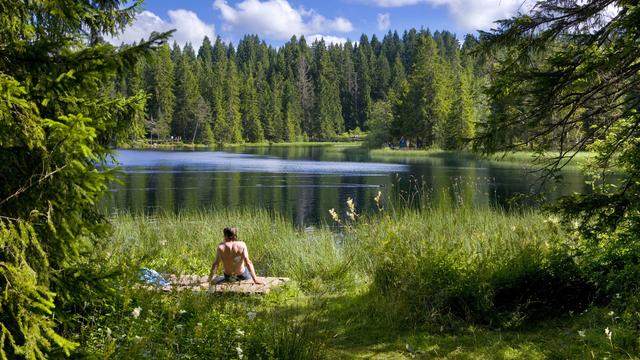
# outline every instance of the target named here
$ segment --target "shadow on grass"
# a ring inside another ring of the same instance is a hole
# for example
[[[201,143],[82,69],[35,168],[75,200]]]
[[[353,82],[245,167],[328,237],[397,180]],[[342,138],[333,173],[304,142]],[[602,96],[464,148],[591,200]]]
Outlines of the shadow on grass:
[[[542,322],[529,323],[517,329],[505,330],[493,330],[467,323],[453,320],[449,323],[441,326],[411,326],[408,319],[397,318],[389,303],[383,304],[370,293],[362,292],[358,294],[314,294],[289,304],[282,304],[272,307],[272,315],[277,319],[295,319],[300,325],[300,329],[315,342],[323,345],[331,358],[355,359],[360,358],[393,359],[399,358],[488,359],[555,359],[604,357],[613,358],[631,358],[623,343],[630,341],[620,333],[620,346],[609,342],[602,329],[609,325],[603,310],[572,316],[568,315]]]

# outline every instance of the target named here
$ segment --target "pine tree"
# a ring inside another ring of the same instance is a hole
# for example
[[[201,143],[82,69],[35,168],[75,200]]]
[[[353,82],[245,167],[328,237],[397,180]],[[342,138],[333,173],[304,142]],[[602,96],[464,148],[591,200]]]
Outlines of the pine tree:
[[[342,109],[342,113],[344,121],[344,126],[346,130],[352,130],[356,128],[357,124],[357,114],[355,110],[355,106],[356,96],[355,92],[356,88],[356,75],[353,57],[353,47],[351,42],[347,41],[343,47],[342,56],[340,67],[341,74],[340,95]]]
[[[80,327],[76,319],[86,319],[106,287],[100,259],[92,254],[94,247],[107,237],[109,226],[96,204],[103,198],[108,182],[115,180],[107,164],[107,158],[114,154],[108,147],[127,137],[131,123],[143,115],[146,96],[142,91],[130,97],[110,91],[116,78],[130,74],[137,60],[145,56],[166,38],[168,34],[152,34],[150,41],[117,49],[101,41],[98,34],[114,36],[133,20],[141,4],[115,0],[75,3],[54,0],[45,2],[21,1],[4,3],[0,18],[0,125],[0,294],[0,359],[24,358],[30,360],[68,356],[78,344],[59,335],[60,330]]]
[[[406,73],[403,64],[399,55],[396,55],[393,66],[390,79],[390,83],[389,87],[390,91],[394,91],[396,94],[400,92],[402,83],[406,78]]]
[[[394,109],[394,128],[400,132],[400,136],[415,138],[428,146],[434,145],[436,141],[436,127],[444,121],[442,117],[447,107],[440,103],[442,96],[438,92],[443,82],[439,81],[440,64],[437,47],[431,36],[424,34],[419,37],[412,72],[407,81],[403,83],[402,89]]]
[[[357,126],[361,129],[365,129],[371,104],[371,81],[369,59],[370,61],[370,49],[366,46],[361,45],[356,48],[355,65],[356,74],[355,91],[355,113],[357,121]]]
[[[388,91],[391,78],[391,69],[388,61],[385,55],[381,53],[377,56],[373,72],[374,76],[372,96],[372,100],[377,100],[386,99]]]
[[[227,119],[228,119],[225,107],[225,81],[227,74],[227,59],[226,46],[218,36],[213,48],[212,59],[212,98],[208,99],[210,103],[213,124],[212,125],[212,132],[217,142],[222,143],[226,136],[224,133],[228,128]]]
[[[342,118],[342,110],[339,97],[339,84],[336,71],[327,51],[323,39],[315,44],[314,65],[316,71],[315,88],[315,100],[314,115],[310,135],[315,138],[320,139],[329,139],[333,137],[342,130],[343,119]]]
[[[171,59],[171,51],[168,45],[164,44],[157,52],[154,58],[152,73],[152,85],[151,96],[149,104],[149,117],[152,121],[152,125],[149,130],[150,134],[160,138],[166,138],[170,135],[173,117],[175,102],[174,88],[175,80],[175,69],[174,64]]]
[[[242,116],[242,127],[244,140],[251,142],[259,142],[264,141],[264,131],[259,117],[258,102],[255,86],[254,79],[250,71],[243,77],[246,79],[242,88],[240,105]]]
[[[303,115],[302,103],[297,88],[292,79],[285,80],[283,94],[283,114],[284,128],[286,129],[285,140],[290,141],[298,140],[302,135],[301,125],[302,113]]]
[[[310,73],[309,61],[306,53],[301,53],[297,61],[296,76],[296,84],[300,100],[302,111],[301,126],[303,133],[310,134],[312,130],[313,115],[314,99],[313,84]],[[303,42],[304,38],[300,40]]]
[[[200,127],[198,123],[195,115],[198,111],[198,102],[200,95],[198,84],[194,71],[193,60],[188,47],[186,46],[181,58],[176,67],[176,82],[175,86],[176,104],[174,111],[173,130],[176,135],[181,137],[185,141],[193,141],[197,135],[198,128]]]
[[[242,140],[242,115],[240,111],[239,81],[236,64],[234,58],[229,58],[226,62],[226,72],[224,80],[223,99],[223,111],[219,125],[219,129],[215,133],[218,143],[240,143]]]

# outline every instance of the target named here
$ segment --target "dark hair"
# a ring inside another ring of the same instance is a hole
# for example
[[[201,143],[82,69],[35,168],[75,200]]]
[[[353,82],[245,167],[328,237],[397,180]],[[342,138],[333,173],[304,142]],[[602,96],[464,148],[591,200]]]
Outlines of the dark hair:
[[[235,240],[237,240],[237,228],[235,227],[226,227],[223,229],[223,233],[226,239]]]

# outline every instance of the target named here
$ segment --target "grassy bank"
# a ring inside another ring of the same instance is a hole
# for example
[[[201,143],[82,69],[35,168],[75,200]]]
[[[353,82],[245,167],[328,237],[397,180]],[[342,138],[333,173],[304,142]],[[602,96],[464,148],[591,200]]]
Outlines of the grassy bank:
[[[369,152],[372,158],[423,158],[448,156],[453,155],[467,158],[471,160],[478,160],[529,164],[535,161],[544,161],[553,159],[559,154],[555,152],[548,152],[541,154],[528,151],[503,152],[487,155],[466,151],[452,151],[437,149],[408,149],[404,150],[386,148],[382,149],[373,149]],[[578,152],[567,166],[580,166],[585,164],[590,157],[589,152]]]
[[[114,298],[86,314],[86,324],[74,339],[86,344],[87,355],[122,358],[161,357],[190,358],[199,356],[237,358],[239,350],[247,358],[411,358],[529,359],[556,358],[627,358],[639,348],[637,333],[622,325],[614,312],[589,306],[590,288],[581,282],[572,264],[559,252],[568,237],[555,218],[533,212],[507,214],[497,210],[441,207],[398,211],[389,208],[379,215],[303,230],[295,227],[281,217],[264,211],[226,211],[150,216],[119,215],[113,219],[114,236],[98,250],[109,268],[122,271]],[[264,297],[225,296],[191,293],[161,293],[135,287],[137,270],[141,267],[153,268],[162,273],[207,274],[223,226],[237,225],[260,275],[292,277],[294,284]],[[604,332],[605,327],[614,332],[610,339]]]

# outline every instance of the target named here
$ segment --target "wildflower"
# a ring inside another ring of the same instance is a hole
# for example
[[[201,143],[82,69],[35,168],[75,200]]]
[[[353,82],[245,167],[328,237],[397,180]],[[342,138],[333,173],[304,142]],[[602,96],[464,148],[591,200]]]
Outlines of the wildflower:
[[[382,192],[380,191],[379,190],[377,194],[374,198],[374,200],[378,209],[381,211],[384,209],[381,206],[381,198]]]
[[[515,232],[516,230],[516,226],[514,225],[515,226],[511,226],[511,230]]]
[[[612,333],[612,331],[607,327],[604,332],[605,332],[605,334],[609,340],[610,341],[611,341]]]
[[[614,314],[613,310],[612,312],[611,310],[608,314],[609,316],[613,316]]]
[[[202,324],[203,323],[199,322],[195,325],[198,327],[202,327]]]
[[[346,202],[348,209],[346,213],[346,214],[350,219],[351,221],[355,221],[357,216],[357,214],[355,210],[355,205],[353,199],[349,197]]]
[[[244,355],[243,356],[243,351],[239,346],[237,347],[236,348],[237,354],[239,359],[243,359]]]
[[[336,223],[340,223],[340,220],[338,215],[334,208],[333,208],[329,210],[329,212],[334,222],[335,221]]]
[[[177,324],[176,327],[176,328],[180,330],[185,326],[182,324]]]
[[[236,334],[240,336],[244,336],[245,334],[246,333],[242,330],[238,328],[236,330]]]
[[[142,310],[142,308],[141,307],[137,307],[132,310],[132,315],[135,319],[139,318],[140,314]]]
[[[111,329],[107,327],[106,331],[107,337],[111,337],[112,334],[112,330]]]
[[[179,314],[181,314],[181,315],[186,313],[187,311],[182,309],[180,311],[179,309]]]
[[[580,330],[579,329],[578,334],[580,337],[584,337],[586,336],[585,331],[586,330]]]
[[[349,197],[346,202],[348,207],[351,212],[355,211],[355,207],[354,204],[353,199]]]
[[[137,334],[134,338],[134,340],[138,342],[142,340],[142,337],[138,336]]]
[[[248,319],[251,320],[251,321],[255,319],[256,315],[256,313],[254,312],[248,312],[247,315]]]

